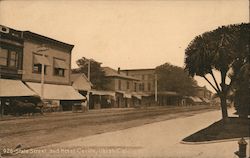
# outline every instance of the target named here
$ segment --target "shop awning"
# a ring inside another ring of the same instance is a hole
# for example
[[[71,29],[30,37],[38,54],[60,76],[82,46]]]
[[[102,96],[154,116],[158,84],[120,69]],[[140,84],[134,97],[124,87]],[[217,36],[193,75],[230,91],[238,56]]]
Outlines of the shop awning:
[[[40,55],[35,55],[34,58],[34,63],[37,64],[51,65],[47,57]]]
[[[189,98],[193,101],[198,103],[199,101],[200,103],[203,102],[200,98],[196,97],[190,97],[192,96],[188,97]]]
[[[76,91],[72,86],[64,85],[45,84],[44,84],[44,94],[43,98],[45,99],[52,100],[85,100],[86,98]],[[41,96],[41,85],[40,83],[26,82],[27,85],[33,90]]]
[[[210,103],[210,100],[206,98],[202,98],[203,101],[207,103]]]
[[[124,96],[124,98],[132,98],[132,95],[131,94],[125,93]]]
[[[65,69],[69,69],[68,66],[65,61],[57,59],[55,59],[54,62],[54,67],[57,68]]]
[[[138,94],[132,94],[132,96],[138,99],[142,99],[142,96]]]
[[[115,97],[115,92],[109,91],[93,90],[91,90],[89,91],[93,94],[91,95],[106,95]]]
[[[37,96],[37,94],[28,88],[22,81],[18,80],[2,79],[0,79],[0,97],[9,97],[26,96]]]
[[[124,91],[117,91],[115,92],[123,94],[123,97],[126,98],[132,98],[132,93],[131,93]]]

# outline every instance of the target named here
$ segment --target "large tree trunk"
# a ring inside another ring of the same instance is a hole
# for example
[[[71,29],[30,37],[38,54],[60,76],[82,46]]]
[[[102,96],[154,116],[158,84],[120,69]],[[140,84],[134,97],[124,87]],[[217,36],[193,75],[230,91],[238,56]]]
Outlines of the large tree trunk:
[[[221,95],[223,96],[220,96],[221,103],[221,107],[222,115],[223,120],[227,120],[228,119],[228,115],[227,106],[226,99],[225,95]]]
[[[226,100],[227,101],[226,97],[227,95],[227,91],[225,82],[226,78],[226,71],[221,71],[221,90],[220,97],[221,103],[222,119],[225,121],[223,122],[227,122],[228,118],[227,104]]]

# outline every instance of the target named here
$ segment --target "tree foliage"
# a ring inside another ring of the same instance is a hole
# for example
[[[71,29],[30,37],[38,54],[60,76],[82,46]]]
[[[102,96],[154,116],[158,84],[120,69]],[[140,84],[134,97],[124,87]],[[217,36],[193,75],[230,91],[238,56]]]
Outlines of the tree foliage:
[[[250,66],[249,59],[248,57],[248,62],[245,63],[241,68],[237,76],[236,77],[237,80],[235,82],[233,86],[235,91],[234,96],[235,107],[239,116],[243,118],[247,118],[248,115],[250,115]]]
[[[195,94],[195,88],[197,85],[196,81],[193,78],[189,77],[187,72],[185,72],[183,68],[169,64],[170,63],[166,63],[162,65],[161,65],[156,68],[156,72],[158,77],[158,86],[159,91],[174,91],[183,95],[191,96]]]
[[[88,65],[90,60],[90,80],[93,85],[93,88],[96,89],[101,90],[105,90],[107,85],[108,81],[105,77],[105,72],[102,70],[101,65],[102,63],[96,61],[92,59],[88,59],[84,57],[81,58],[76,61],[76,62],[79,67],[79,69],[76,69],[71,72],[74,73],[80,73],[78,72],[84,73],[87,77],[88,75]]]
[[[237,79],[244,62],[249,54],[249,23],[247,24],[236,24],[227,26],[223,26],[216,29],[212,31],[203,33],[203,34],[196,37],[188,46],[185,51],[185,68],[191,76],[197,75],[203,77],[214,89],[217,93],[221,100],[222,114],[224,119],[228,117],[226,106],[226,101],[228,92],[232,87],[233,84]],[[221,83],[219,84],[214,75],[212,70],[216,70],[220,72]],[[226,80],[227,76],[231,78],[230,84],[226,84]],[[213,81],[208,80],[207,75],[212,75]],[[231,70],[234,73],[230,73]]]

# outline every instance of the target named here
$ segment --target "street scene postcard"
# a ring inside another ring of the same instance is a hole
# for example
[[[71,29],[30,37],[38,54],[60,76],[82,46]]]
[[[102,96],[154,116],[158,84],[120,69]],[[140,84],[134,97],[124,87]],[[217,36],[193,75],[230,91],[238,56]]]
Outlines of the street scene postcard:
[[[0,0],[0,158],[250,158],[250,45],[249,0],[63,0]]]

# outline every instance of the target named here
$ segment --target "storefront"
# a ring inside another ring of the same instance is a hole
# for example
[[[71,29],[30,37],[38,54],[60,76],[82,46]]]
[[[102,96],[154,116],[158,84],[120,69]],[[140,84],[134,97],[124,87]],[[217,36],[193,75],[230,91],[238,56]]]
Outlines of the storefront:
[[[1,114],[2,116],[8,107],[11,106],[11,102],[15,99],[16,100],[20,100],[25,99],[23,98],[30,99],[31,97],[35,98],[34,97],[38,98],[38,95],[27,87],[23,82],[19,80],[1,79],[0,80],[0,100],[1,110]]]
[[[72,86],[64,85],[46,84],[44,84],[44,95],[43,97],[45,101],[49,102],[53,101],[54,103],[57,102],[60,110],[72,110],[72,106],[78,104],[80,105],[82,101],[86,100],[86,97],[83,96],[75,90]],[[35,92],[40,96],[41,96],[41,83],[27,82],[26,83],[29,87],[31,89]],[[55,104],[54,106],[56,106]]]

